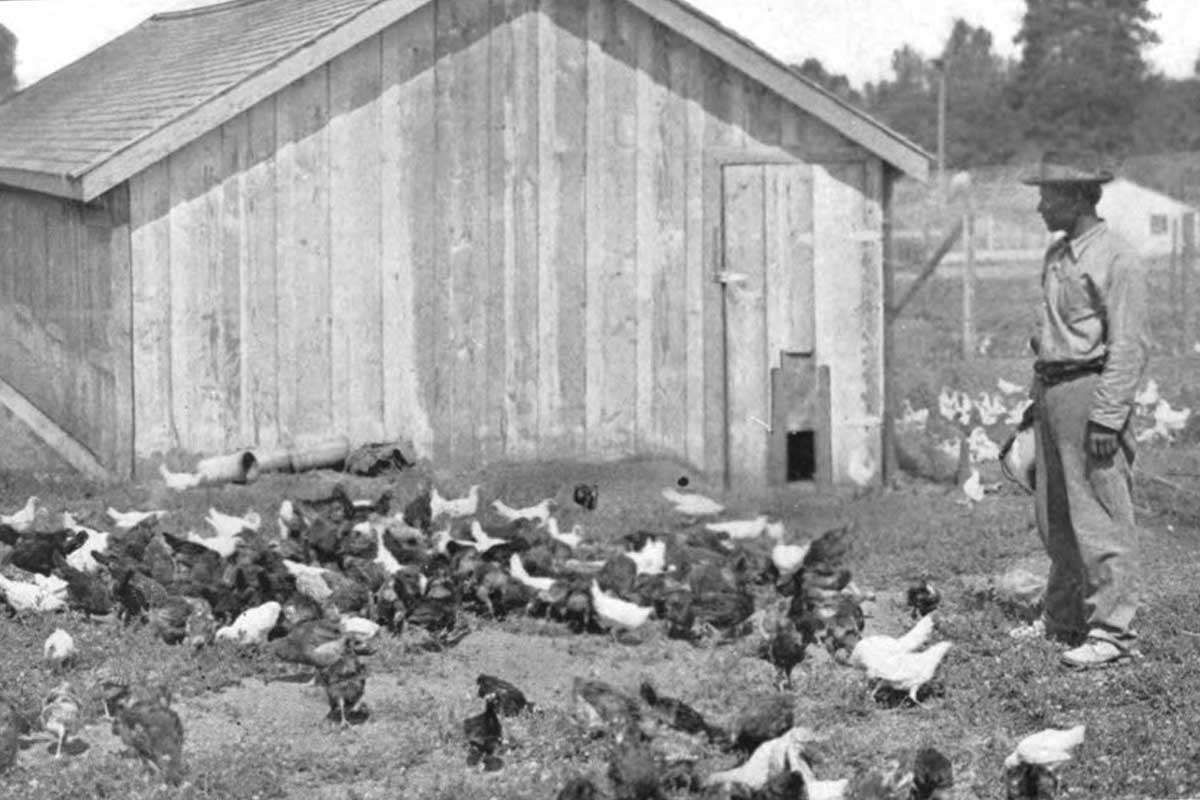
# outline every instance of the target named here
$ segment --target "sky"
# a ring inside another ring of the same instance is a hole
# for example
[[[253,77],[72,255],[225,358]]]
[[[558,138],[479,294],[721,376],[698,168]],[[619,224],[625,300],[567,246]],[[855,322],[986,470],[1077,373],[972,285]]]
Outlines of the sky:
[[[797,63],[810,56],[820,59],[828,70],[846,74],[855,86],[890,77],[890,54],[906,42],[930,57],[941,49],[957,16],[991,31],[999,53],[1016,57],[1018,52],[1012,40],[1018,30],[1025,5],[1024,0],[690,0],[691,3],[787,63]],[[17,77],[24,86],[76,59],[156,12],[210,4],[213,0],[0,0],[0,21],[18,37]],[[1163,41],[1145,53],[1152,66],[1170,77],[1189,77],[1200,53],[1200,0],[1150,0],[1150,9],[1160,17],[1153,25]]]

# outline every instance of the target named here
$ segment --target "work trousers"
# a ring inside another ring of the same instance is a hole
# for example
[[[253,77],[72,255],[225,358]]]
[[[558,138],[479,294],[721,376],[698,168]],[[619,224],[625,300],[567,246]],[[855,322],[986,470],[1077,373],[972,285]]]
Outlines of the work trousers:
[[[1086,637],[1108,640],[1123,648],[1130,648],[1136,636],[1132,626],[1138,601],[1137,535],[1131,499],[1133,440],[1127,423],[1121,434],[1121,446],[1113,457],[1101,461],[1088,454],[1086,444],[1088,418],[1099,375],[1087,375],[1052,385],[1039,380],[1035,384],[1036,480],[1036,510],[1038,529],[1051,562],[1045,597],[1045,620],[1047,634],[1073,642]]]

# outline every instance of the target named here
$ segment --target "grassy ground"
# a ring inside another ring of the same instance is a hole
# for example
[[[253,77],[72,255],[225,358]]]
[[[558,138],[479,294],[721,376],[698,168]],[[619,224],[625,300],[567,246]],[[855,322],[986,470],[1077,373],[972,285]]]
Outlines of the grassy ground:
[[[631,690],[645,677],[719,721],[727,723],[747,696],[770,688],[774,671],[744,642],[694,647],[651,632],[630,644],[602,636],[570,634],[553,623],[535,620],[483,621],[458,647],[440,655],[411,651],[389,636],[370,660],[369,722],[342,732],[324,722],[324,698],[314,687],[273,680],[281,669],[254,652],[218,646],[195,655],[153,641],[147,632],[64,614],[0,624],[0,662],[8,692],[27,706],[58,679],[40,665],[40,644],[56,625],[72,631],[82,655],[65,675],[87,694],[104,675],[134,678],[153,672],[174,684],[187,733],[192,787],[168,791],[149,784],[135,761],[119,757],[93,692],[75,754],[57,763],[41,743],[26,751],[0,788],[0,798],[100,797],[549,798],[574,773],[604,777],[605,745],[584,735],[571,714],[570,687],[573,676],[595,676]],[[1070,797],[1184,797],[1200,788],[1200,755],[1192,732],[1200,721],[1200,697],[1192,691],[1200,601],[1194,593],[1196,511],[1169,490],[1144,486],[1138,501],[1156,510],[1145,516],[1146,609],[1141,618],[1143,660],[1134,668],[1082,675],[1065,673],[1056,665],[1057,649],[1044,641],[1015,644],[1006,633],[1018,620],[977,592],[978,579],[1018,563],[1041,569],[1027,498],[1005,492],[967,509],[951,488],[916,482],[863,499],[781,491],[728,497],[732,514],[766,511],[783,516],[793,537],[805,538],[839,521],[856,519],[859,529],[851,562],[858,582],[878,593],[868,627],[893,632],[908,622],[899,595],[909,581],[924,575],[942,588],[945,599],[937,634],[955,643],[940,673],[944,691],[922,708],[873,704],[861,674],[818,657],[796,669],[796,718],[830,737],[818,747],[818,776],[837,779],[906,759],[925,743],[947,752],[957,769],[959,797],[1000,798],[999,765],[1019,737],[1041,727],[1086,723],[1088,739],[1067,773]],[[603,543],[639,527],[681,531],[657,493],[683,471],[674,463],[635,461],[610,464],[496,465],[475,475],[440,476],[454,489],[477,477],[491,494],[522,502],[553,493],[566,500],[575,481],[597,480],[602,495],[596,512],[574,511],[592,540]],[[480,710],[472,682],[479,671],[497,674],[519,683],[543,713],[508,724],[505,769],[488,775],[466,767],[460,720]],[[319,495],[338,475],[317,473],[175,496],[173,525],[196,524],[209,504],[234,512],[252,506],[269,515],[282,497]],[[152,488],[134,486],[100,491],[69,482],[54,486],[11,478],[2,489],[5,510],[35,488],[51,507],[96,513],[111,502],[122,508],[157,500]],[[416,489],[412,471],[393,481],[360,479],[350,484],[363,496],[395,484],[401,497]],[[1155,469],[1195,469],[1195,458],[1182,449],[1152,453]],[[716,750],[703,753],[701,771],[732,766]]]
[[[0,798],[413,798],[552,798],[570,776],[586,773],[603,785],[608,755],[604,742],[587,737],[571,713],[570,689],[573,676],[595,676],[632,691],[645,678],[721,723],[728,723],[748,696],[771,688],[774,670],[754,655],[751,641],[694,646],[667,639],[657,627],[629,642],[571,633],[553,623],[533,619],[475,620],[475,632],[445,654],[414,651],[387,635],[369,661],[368,722],[342,732],[324,721],[325,699],[315,687],[280,680],[281,667],[253,650],[213,647],[195,654],[156,642],[145,629],[89,621],[71,613],[0,622],[0,666],[4,693],[31,709],[45,690],[65,676],[86,696],[85,724],[69,756],[56,762],[42,743],[23,751],[16,768],[0,780]],[[815,747],[820,778],[848,777],[910,758],[923,744],[937,745],[955,764],[959,800],[1001,798],[1000,764],[1019,737],[1046,726],[1088,725],[1086,741],[1065,773],[1068,798],[1182,798],[1200,795],[1200,695],[1193,690],[1195,665],[1200,658],[1200,598],[1195,591],[1200,521],[1200,458],[1191,432],[1179,444],[1146,448],[1138,460],[1143,476],[1136,492],[1143,534],[1144,608],[1139,618],[1143,658],[1133,667],[1090,674],[1068,674],[1057,665],[1058,648],[1044,641],[1015,642],[1006,634],[1019,620],[978,588],[1013,564],[1044,570],[1028,498],[1007,489],[967,508],[952,487],[906,478],[895,488],[864,497],[782,490],[728,495],[692,474],[693,487],[727,501],[730,518],[764,512],[782,516],[793,539],[802,540],[843,521],[858,522],[851,564],[857,583],[876,592],[867,628],[895,633],[909,622],[900,598],[909,581],[926,576],[944,592],[936,636],[955,642],[939,674],[942,690],[922,707],[874,704],[861,674],[816,655],[795,670],[796,719],[828,737]],[[347,479],[354,495],[371,496],[390,486],[402,502],[416,493],[419,479],[433,477],[451,494],[480,481],[485,495],[521,504],[553,493],[563,502],[565,527],[581,522],[596,552],[639,527],[685,533],[658,494],[687,470],[669,462],[641,460],[601,464],[555,463],[486,465],[465,473],[411,471],[377,479]],[[318,497],[343,475],[317,472],[294,476],[266,476],[256,484],[168,495],[154,484],[99,487],[43,474],[0,474],[0,511],[9,512],[35,492],[47,506],[100,522],[105,507],[169,507],[171,530],[198,527],[209,505],[234,513],[254,506],[270,523],[282,497]],[[169,790],[150,782],[136,761],[119,756],[94,689],[105,676],[136,680],[150,674],[172,683],[185,727],[191,786]],[[901,394],[920,401],[943,385],[973,390],[996,382],[988,361],[959,365],[953,334],[954,285],[935,280],[906,317],[901,335]],[[473,688],[478,672],[494,673],[519,684],[542,711],[506,724],[505,767],[492,774],[466,767],[460,722],[482,708]],[[980,289],[999,355],[1022,356],[1017,316],[1029,301],[1027,285],[1000,281]],[[72,632],[81,656],[61,677],[41,666],[41,643],[56,626]],[[1177,405],[1195,397],[1194,364],[1185,359],[1159,375],[1164,395]],[[570,503],[570,487],[581,480],[600,484],[600,506],[588,513]],[[729,757],[705,749],[697,762],[701,773],[733,766]]]

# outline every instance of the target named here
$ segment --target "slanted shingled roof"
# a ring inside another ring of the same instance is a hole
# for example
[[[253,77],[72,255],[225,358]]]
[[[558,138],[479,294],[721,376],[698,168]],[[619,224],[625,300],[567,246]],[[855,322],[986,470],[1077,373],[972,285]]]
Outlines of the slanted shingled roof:
[[[433,0],[234,0],[220,4],[158,15],[0,104],[0,183],[77,199],[91,200],[324,63]],[[686,36],[910,175],[924,180],[932,156],[860,110],[847,104],[681,0],[625,0],[654,19]]]
[[[378,0],[235,0],[227,3],[153,16],[138,26],[42,80],[0,106],[0,168],[72,178],[223,93],[374,5]]]

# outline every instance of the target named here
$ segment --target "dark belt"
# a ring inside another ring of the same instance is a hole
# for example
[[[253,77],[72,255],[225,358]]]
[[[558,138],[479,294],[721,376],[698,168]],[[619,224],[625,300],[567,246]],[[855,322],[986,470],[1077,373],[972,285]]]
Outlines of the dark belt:
[[[1086,361],[1040,361],[1034,363],[1034,371],[1043,384],[1051,386],[1089,375],[1099,374],[1103,371],[1106,361],[1106,356],[1099,356]]]

